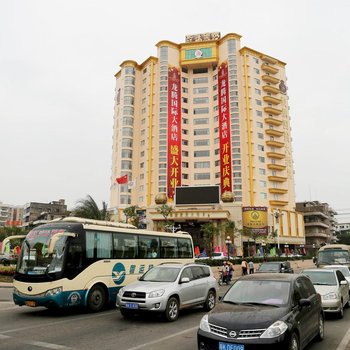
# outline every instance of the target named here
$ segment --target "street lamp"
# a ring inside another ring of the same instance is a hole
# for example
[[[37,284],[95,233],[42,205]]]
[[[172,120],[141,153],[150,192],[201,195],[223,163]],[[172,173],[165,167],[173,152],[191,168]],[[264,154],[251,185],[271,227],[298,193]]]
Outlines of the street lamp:
[[[266,244],[264,240],[263,239],[261,244],[263,252],[263,256],[265,259],[265,250]]]
[[[228,235],[225,241],[225,242],[227,246],[228,258],[228,262],[230,259],[230,253],[229,248],[230,250],[230,246],[232,243],[230,235],[229,237]]]
[[[279,226],[279,218],[284,214],[282,213],[281,213],[279,209],[276,210],[272,213],[274,214],[272,214],[276,224],[276,230],[275,228],[277,235],[277,247],[279,251],[280,249],[280,243]]]
[[[285,243],[284,247],[285,247],[286,256],[288,259],[288,250],[289,246],[288,243]]]

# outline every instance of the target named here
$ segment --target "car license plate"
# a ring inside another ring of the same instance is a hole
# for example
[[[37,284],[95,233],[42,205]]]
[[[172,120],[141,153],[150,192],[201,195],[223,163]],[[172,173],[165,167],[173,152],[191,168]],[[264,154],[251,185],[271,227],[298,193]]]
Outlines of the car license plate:
[[[244,344],[235,344],[229,343],[219,342],[219,350],[244,350]]]
[[[126,308],[131,309],[138,309],[139,307],[140,306],[136,303],[126,303],[125,306]]]
[[[36,302],[34,301],[27,301],[26,300],[25,305],[31,307],[36,307]]]

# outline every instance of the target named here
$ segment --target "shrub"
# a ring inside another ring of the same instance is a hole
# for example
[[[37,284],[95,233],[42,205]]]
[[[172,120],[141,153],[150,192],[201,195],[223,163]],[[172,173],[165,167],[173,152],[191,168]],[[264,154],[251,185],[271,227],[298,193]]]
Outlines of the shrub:
[[[0,275],[11,276],[13,276],[15,273],[16,267],[14,266],[0,266]]]

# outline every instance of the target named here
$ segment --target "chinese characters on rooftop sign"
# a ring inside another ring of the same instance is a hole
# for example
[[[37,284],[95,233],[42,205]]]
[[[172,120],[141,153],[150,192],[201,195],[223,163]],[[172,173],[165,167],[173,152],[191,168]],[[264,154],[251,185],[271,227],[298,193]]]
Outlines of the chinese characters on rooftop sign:
[[[220,152],[220,162],[221,184],[221,194],[227,191],[232,192],[232,168],[231,145],[230,117],[229,110],[229,101],[228,78],[228,69],[226,61],[220,65],[218,74],[219,78],[219,110]]]
[[[217,40],[221,38],[220,32],[214,32],[210,33],[207,33],[190,35],[186,35],[186,42],[195,42],[208,41]]]
[[[168,70],[168,161],[167,192],[167,196],[170,200],[174,198],[175,189],[177,186],[181,186],[181,103],[180,76],[179,69],[175,67],[169,67]]]

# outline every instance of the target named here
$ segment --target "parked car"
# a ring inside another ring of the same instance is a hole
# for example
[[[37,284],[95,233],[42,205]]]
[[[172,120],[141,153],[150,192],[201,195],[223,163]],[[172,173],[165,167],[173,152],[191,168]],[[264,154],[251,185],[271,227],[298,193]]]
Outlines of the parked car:
[[[322,341],[324,334],[324,317],[320,296],[316,291],[310,280],[305,275],[268,273],[262,273],[243,276],[236,280],[213,310],[202,318],[197,335],[198,350],[206,350],[255,349],[293,349],[298,350],[303,348],[315,337]]]
[[[2,254],[0,254],[0,264],[6,265],[15,264],[17,263],[18,256],[14,254],[4,253]]]
[[[289,261],[276,261],[272,262],[262,262],[256,271],[258,273],[264,272],[265,273],[269,272],[274,273],[294,273],[294,271]]]
[[[197,264],[162,264],[152,268],[140,277],[139,281],[130,284],[120,289],[117,298],[116,304],[123,316],[127,318],[132,317],[135,313],[146,312],[150,312],[163,313],[167,321],[176,321],[179,315],[179,310],[184,308],[202,305],[207,312],[215,307],[218,288],[218,284],[209,266]]]
[[[328,269],[335,269],[341,271],[347,281],[348,281],[349,285],[349,294],[350,292],[350,274],[349,267],[345,265],[326,265],[322,267]]]
[[[209,259],[219,260],[217,259],[222,260],[228,259],[228,256],[226,255],[222,252],[213,252],[212,257],[206,256],[200,256],[196,259],[202,260]]]
[[[322,299],[322,304],[324,312],[337,313],[340,319],[342,318],[344,313],[344,307],[350,307],[349,294],[349,285],[344,276],[339,270],[329,269],[316,269],[307,269],[302,271],[302,274],[308,276],[315,287],[316,291],[321,295]]]

